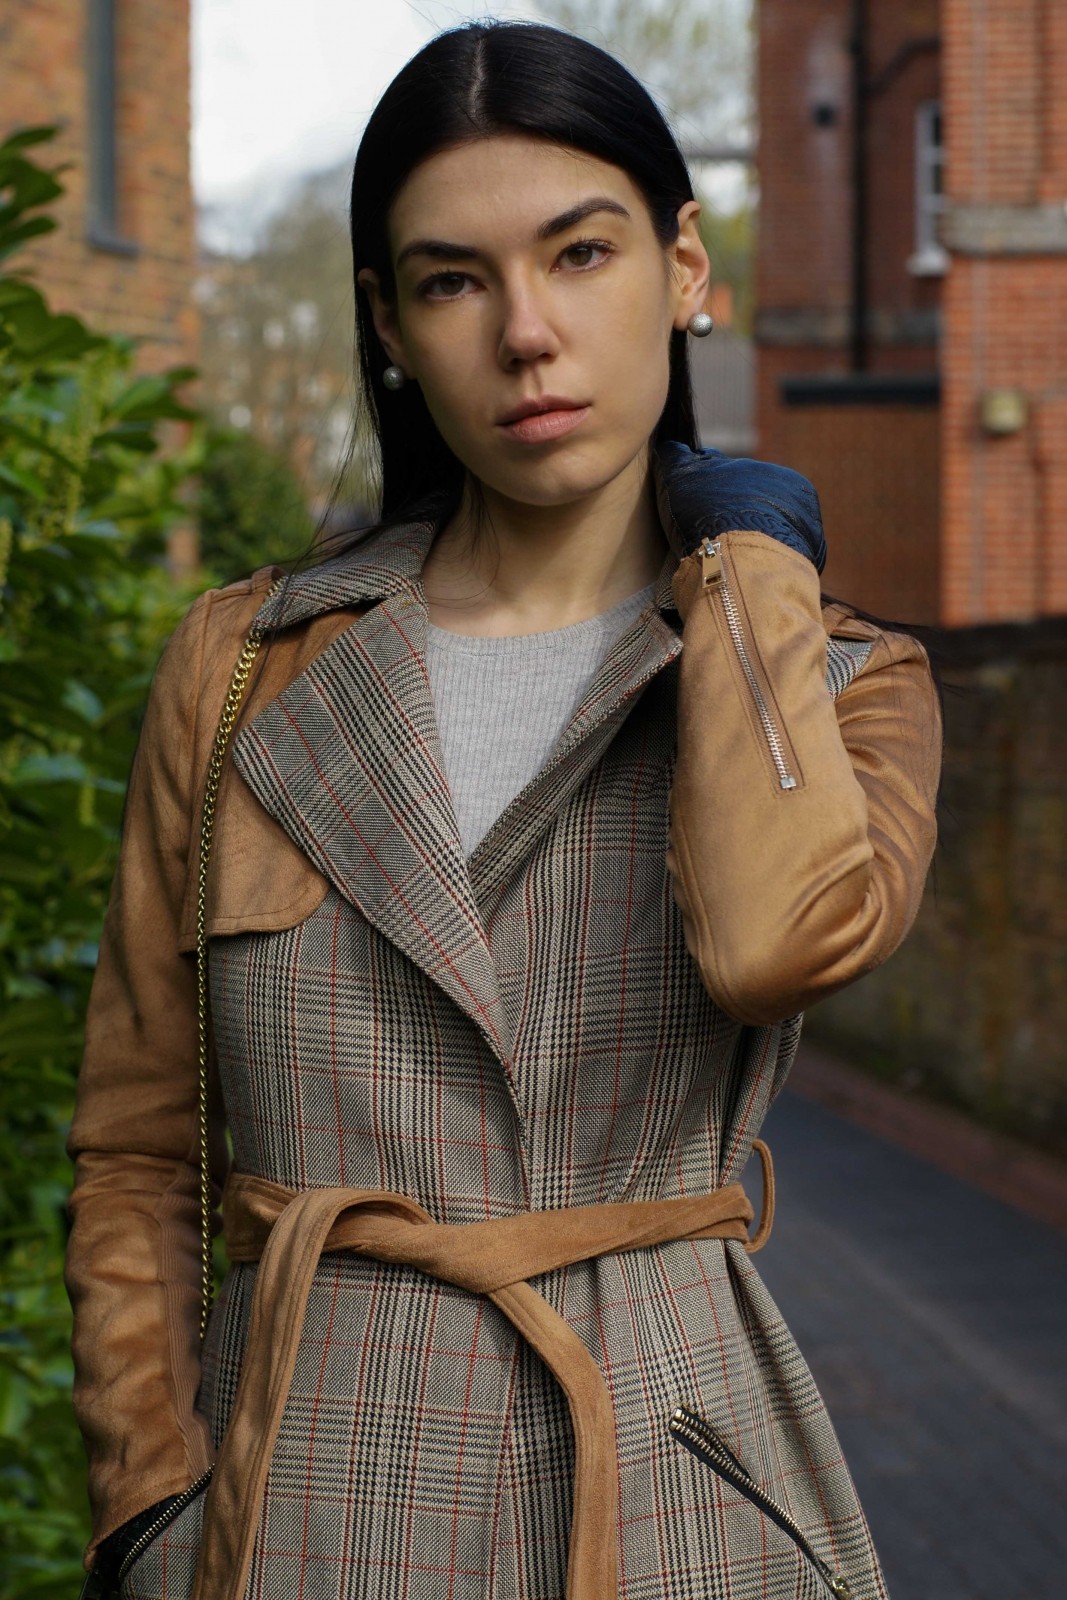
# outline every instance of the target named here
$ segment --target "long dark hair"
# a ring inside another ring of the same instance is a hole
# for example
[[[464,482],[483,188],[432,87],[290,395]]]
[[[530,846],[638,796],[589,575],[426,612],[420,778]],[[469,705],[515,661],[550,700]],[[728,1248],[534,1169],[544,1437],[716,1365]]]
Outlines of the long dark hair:
[[[373,268],[387,296],[395,291],[387,234],[388,208],[416,166],[443,148],[505,132],[522,134],[582,150],[624,170],[645,198],[656,237],[666,247],[678,237],[677,211],[695,196],[686,162],[661,112],[639,81],[611,55],[584,39],[541,24],[489,21],[460,26],[437,35],[402,68],[378,102],[360,143],[351,180],[350,219],[354,279],[362,268]],[[355,287],[359,407],[376,459],[372,464],[381,486],[378,526],[448,513],[459,503],[465,469],[437,431],[417,383],[389,392],[381,381],[389,360],[375,332],[368,295]],[[698,442],[685,331],[673,331],[670,342],[668,395],[654,438],[673,438],[694,447]],[[343,549],[347,536],[341,531],[328,539],[331,555]]]

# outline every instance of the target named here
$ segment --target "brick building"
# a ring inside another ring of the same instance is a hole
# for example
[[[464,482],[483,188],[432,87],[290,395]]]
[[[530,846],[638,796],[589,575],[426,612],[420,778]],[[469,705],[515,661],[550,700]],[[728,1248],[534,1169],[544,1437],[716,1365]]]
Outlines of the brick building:
[[[757,270],[758,452],[805,470],[820,486],[831,545],[826,587],[885,615],[956,625],[1067,613],[1067,101],[1067,6],[1054,0],[759,0],[759,65],[761,227]]]
[[[858,1063],[966,1106],[987,1119],[1067,1153],[1067,755],[1062,732],[1067,660],[1067,2],[1056,0],[759,0],[760,222],[757,293],[758,453],[798,467],[818,483],[831,547],[824,587],[887,617],[932,623],[946,682],[944,799],[937,864],[913,932],[885,966],[813,1009],[810,1030]]]
[[[199,324],[189,290],[195,273],[195,235],[189,147],[189,0],[5,0],[0,9],[0,136],[27,125],[58,124],[59,137],[34,152],[44,164],[70,163],[62,178],[67,192],[55,208],[59,229],[26,249],[18,261],[29,266],[55,309],[79,313],[93,326],[143,338],[138,364],[147,371],[196,360]]]
[[[942,617],[951,624],[1067,613],[1067,6],[1061,0],[942,0],[946,46],[943,66],[949,200],[942,234],[952,262],[945,281],[943,346]]]

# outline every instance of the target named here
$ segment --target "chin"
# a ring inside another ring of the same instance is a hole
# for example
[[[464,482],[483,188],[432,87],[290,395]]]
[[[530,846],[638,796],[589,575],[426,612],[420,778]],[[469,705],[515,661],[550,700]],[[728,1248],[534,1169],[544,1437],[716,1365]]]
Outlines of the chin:
[[[522,471],[489,471],[479,475],[486,487],[515,502],[546,507],[572,503],[604,488],[629,466],[640,450],[639,445],[628,455],[608,461],[590,459],[587,454],[584,459],[575,452],[568,457],[562,450],[553,455],[547,452],[544,461],[531,463]]]

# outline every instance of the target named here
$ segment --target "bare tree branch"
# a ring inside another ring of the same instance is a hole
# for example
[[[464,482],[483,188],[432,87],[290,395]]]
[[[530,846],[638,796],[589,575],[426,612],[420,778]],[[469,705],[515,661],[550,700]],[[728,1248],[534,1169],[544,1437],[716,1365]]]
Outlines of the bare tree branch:
[[[539,8],[548,19],[593,41],[620,58],[643,81],[672,120],[683,146],[710,145],[744,146],[751,142],[753,127],[753,0],[539,0]]]

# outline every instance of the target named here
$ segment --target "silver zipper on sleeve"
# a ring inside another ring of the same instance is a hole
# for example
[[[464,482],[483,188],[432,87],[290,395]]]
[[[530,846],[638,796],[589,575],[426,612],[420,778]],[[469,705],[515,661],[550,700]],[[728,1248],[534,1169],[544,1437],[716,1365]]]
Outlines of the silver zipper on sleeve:
[[[726,574],[719,541],[707,538],[699,548],[703,587],[716,589],[722,604],[728,628],[742,671],[749,686],[781,789],[790,790],[797,788],[797,779],[789,769],[783,742],[752,664],[745,639],[739,610]]]
[[[134,1564],[158,1535],[199,1495],[209,1482],[212,1474],[210,1469],[199,1478],[164,1512],[141,1534],[127,1553],[119,1567],[116,1582],[121,1584]]]
[[[683,1406],[676,1409],[669,1420],[669,1429],[676,1439],[695,1456],[709,1465],[725,1480],[792,1538],[809,1561],[834,1600],[853,1600],[852,1590],[846,1578],[818,1556],[803,1531],[787,1511],[764,1491],[702,1418]]]

